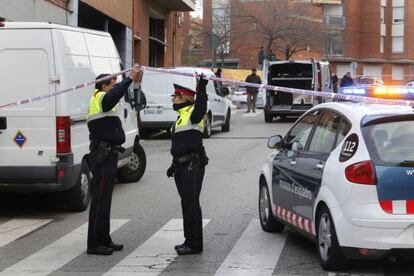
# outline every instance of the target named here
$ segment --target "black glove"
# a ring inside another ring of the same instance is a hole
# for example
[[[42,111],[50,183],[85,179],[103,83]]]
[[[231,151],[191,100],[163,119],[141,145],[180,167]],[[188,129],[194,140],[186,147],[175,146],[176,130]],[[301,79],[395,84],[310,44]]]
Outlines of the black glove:
[[[201,74],[197,80],[197,92],[201,92],[206,91],[206,87],[208,83],[208,81],[209,80],[205,79],[205,75],[203,74]]]
[[[174,176],[175,168],[174,162],[167,170],[166,174],[168,178],[172,177]]]

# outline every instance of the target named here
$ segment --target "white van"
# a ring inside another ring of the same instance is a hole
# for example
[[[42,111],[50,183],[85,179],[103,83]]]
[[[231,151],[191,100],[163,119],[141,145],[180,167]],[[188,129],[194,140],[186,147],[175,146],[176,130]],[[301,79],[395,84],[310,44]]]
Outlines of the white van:
[[[58,192],[66,198],[69,209],[73,211],[84,211],[89,204],[91,175],[88,165],[87,155],[89,151],[89,135],[86,118],[90,98],[94,89],[93,85],[64,94],[26,104],[0,109],[0,192]],[[120,71],[121,61],[112,39],[108,33],[47,23],[5,23],[0,28],[0,105],[24,99],[48,94],[91,81],[100,73],[114,73]],[[139,181],[145,170],[145,154],[139,143],[136,114],[133,89],[120,103],[118,110],[126,135],[125,152],[119,159],[118,180],[122,182]]]
[[[308,61],[285,61],[265,62],[264,67],[264,83],[276,86],[301,89],[328,92],[333,92],[333,87],[331,79],[331,72],[329,62],[319,61],[312,59]],[[272,122],[274,117],[299,116],[315,105],[325,101],[317,97],[291,94],[293,93],[279,92],[269,90],[266,94],[266,103],[264,109],[264,116],[265,122]]]
[[[148,137],[154,132],[161,130],[169,130],[177,118],[177,114],[173,109],[170,95],[174,93],[174,88],[173,84],[177,84],[196,91],[196,78],[178,75],[156,72],[144,71],[141,86],[142,91],[146,98],[147,107],[140,112],[140,133],[143,138]],[[212,127],[221,127],[221,130],[226,132],[230,131],[231,104],[230,100],[226,98],[229,90],[221,85],[223,84],[209,81],[207,85],[208,102],[205,128],[204,135],[206,138],[210,137]],[[195,74],[193,73],[203,74],[207,76],[214,76],[213,72],[207,69],[186,67],[176,67],[173,71]]]

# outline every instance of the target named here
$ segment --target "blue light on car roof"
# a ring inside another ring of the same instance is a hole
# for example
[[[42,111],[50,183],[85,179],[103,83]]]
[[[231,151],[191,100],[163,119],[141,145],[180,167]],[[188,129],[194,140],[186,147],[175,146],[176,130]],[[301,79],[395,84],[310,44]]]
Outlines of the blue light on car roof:
[[[354,95],[366,95],[366,90],[362,88],[345,88],[341,90],[343,94]]]

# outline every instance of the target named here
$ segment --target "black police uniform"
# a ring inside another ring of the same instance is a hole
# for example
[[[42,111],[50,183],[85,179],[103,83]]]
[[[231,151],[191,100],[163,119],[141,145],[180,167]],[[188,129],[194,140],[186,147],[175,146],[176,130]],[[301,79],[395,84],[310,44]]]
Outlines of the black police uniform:
[[[185,243],[175,247],[178,254],[193,254],[202,252],[203,248],[203,236],[202,213],[199,199],[206,165],[208,161],[203,144],[203,133],[193,129],[175,133],[174,126],[171,133],[172,146],[171,153],[173,157],[173,163],[167,173],[168,177],[174,175],[174,179],[181,199],[182,210],[183,214]],[[174,109],[177,110],[194,104],[194,109],[191,114],[190,119],[192,124],[197,124],[202,121],[206,113],[207,107],[207,101],[206,88],[207,80],[201,79],[198,84],[195,104],[191,102],[187,102],[183,104],[174,105]]]
[[[110,215],[112,195],[116,174],[118,158],[117,151],[125,141],[125,135],[121,121],[118,116],[109,116],[89,121],[88,126],[90,133],[90,146],[89,163],[93,176],[91,194],[92,197],[89,216],[88,239],[87,241],[88,253],[93,254],[111,254],[113,250],[117,251],[122,249],[122,245],[114,244],[110,236]],[[128,77],[121,82],[117,84],[108,92],[103,97],[101,107],[103,112],[107,112],[113,109],[128,90],[128,86],[134,81]]]

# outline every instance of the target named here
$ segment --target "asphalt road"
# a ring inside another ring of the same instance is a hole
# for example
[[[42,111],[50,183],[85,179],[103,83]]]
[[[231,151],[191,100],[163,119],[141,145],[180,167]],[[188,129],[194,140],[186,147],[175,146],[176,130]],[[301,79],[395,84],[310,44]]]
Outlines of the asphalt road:
[[[124,244],[126,249],[111,256],[90,256],[85,253],[86,225],[89,212],[69,213],[60,206],[60,202],[44,195],[20,196],[0,195],[0,275],[196,275],[414,275],[414,266],[407,262],[378,261],[353,263],[349,271],[327,273],[321,269],[311,242],[288,230],[281,234],[271,234],[262,232],[258,218],[258,176],[265,159],[272,152],[266,146],[268,136],[276,134],[285,134],[295,119],[264,124],[263,112],[245,114],[243,110],[233,110],[230,132],[222,133],[218,128],[211,138],[205,140],[205,146],[210,160],[203,185],[201,200],[204,220],[204,253],[194,256],[176,256],[172,246],[182,242],[180,201],[173,180],[166,177],[165,172],[172,160],[169,153],[170,141],[165,133],[142,142],[147,155],[147,170],[143,178],[137,183],[116,185],[113,198],[112,213],[113,240]]]

